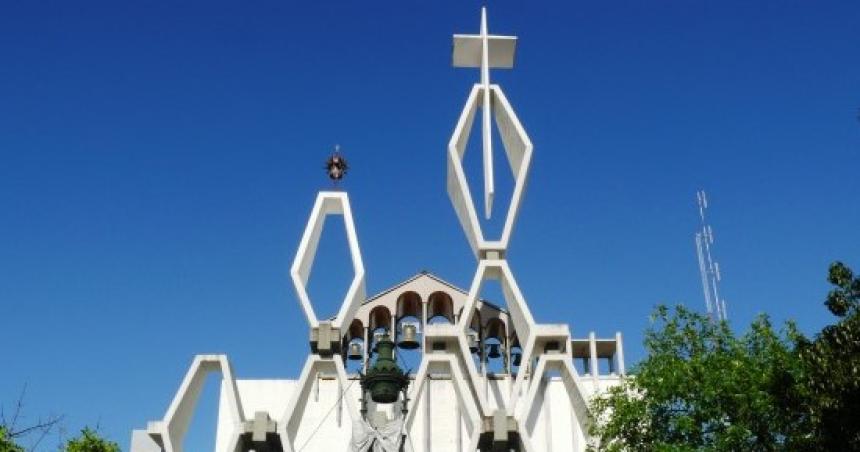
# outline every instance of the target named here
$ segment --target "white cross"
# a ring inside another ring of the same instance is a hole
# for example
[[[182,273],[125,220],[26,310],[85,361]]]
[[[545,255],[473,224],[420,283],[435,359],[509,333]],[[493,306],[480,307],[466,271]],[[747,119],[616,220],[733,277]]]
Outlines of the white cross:
[[[488,220],[491,216],[493,199],[495,190],[494,185],[491,113],[492,109],[489,70],[493,68],[504,68],[508,69],[513,67],[514,57],[517,37],[513,36],[505,36],[489,35],[488,30],[486,12],[486,8],[482,7],[481,13],[480,34],[476,35],[470,35],[454,34],[453,66],[458,67],[479,67],[481,71],[482,105],[482,132],[485,203],[485,215]]]

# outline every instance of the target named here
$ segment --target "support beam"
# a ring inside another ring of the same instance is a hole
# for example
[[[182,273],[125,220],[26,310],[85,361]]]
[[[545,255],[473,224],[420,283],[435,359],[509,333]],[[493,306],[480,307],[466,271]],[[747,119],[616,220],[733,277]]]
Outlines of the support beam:
[[[596,338],[595,332],[591,331],[589,334],[590,365],[590,369],[592,376],[595,389],[596,392],[599,388],[598,386],[599,382],[598,380],[599,376],[599,366],[597,353]]]
[[[616,370],[618,375],[622,376],[626,375],[622,342],[622,332],[616,332],[615,341],[616,339],[616,351],[615,355],[616,365]]]

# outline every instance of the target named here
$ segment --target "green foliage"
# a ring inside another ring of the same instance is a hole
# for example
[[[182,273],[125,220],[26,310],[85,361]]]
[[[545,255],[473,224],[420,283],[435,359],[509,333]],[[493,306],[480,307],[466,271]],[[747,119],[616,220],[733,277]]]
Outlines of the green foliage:
[[[65,452],[121,452],[117,443],[109,441],[100,437],[96,431],[88,428],[84,428],[79,437],[70,439],[65,446]]]
[[[637,367],[636,376],[610,392],[608,396],[595,399],[592,408],[598,416],[589,433],[603,441],[596,449],[609,451],[632,450],[686,451],[712,450],[751,451],[781,450],[785,442],[785,429],[772,392],[793,362],[788,337],[775,333],[766,317],[757,318],[748,333],[736,338],[725,322],[715,323],[705,316],[678,306],[673,313],[664,306],[657,309],[652,317],[653,326],[646,332],[645,344],[649,357]]]
[[[604,396],[593,400],[590,434],[599,442],[592,446],[592,450],[681,451],[761,451],[782,450],[805,451],[860,451],[860,280],[843,263],[831,264],[828,280],[836,287],[828,294],[825,305],[840,320],[825,328],[811,340],[800,334],[792,323],[788,323],[784,332],[775,332],[766,316],[760,316],[743,336],[736,336],[725,322],[717,323],[702,315],[679,306],[673,311],[659,306],[652,317],[652,326],[646,333],[645,346],[649,356],[633,371],[636,375]]]
[[[807,433],[805,447],[811,450],[847,450],[860,451],[860,278],[854,276],[851,270],[839,261],[830,266],[828,281],[836,287],[828,295],[824,305],[839,319],[835,324],[827,326],[812,340],[800,336],[797,340],[797,353],[804,373],[798,383],[798,393],[803,397],[799,400],[786,400],[785,407],[799,413],[797,421]]]
[[[24,449],[16,444],[12,439],[9,434],[5,426],[0,425],[0,452],[24,452]]]

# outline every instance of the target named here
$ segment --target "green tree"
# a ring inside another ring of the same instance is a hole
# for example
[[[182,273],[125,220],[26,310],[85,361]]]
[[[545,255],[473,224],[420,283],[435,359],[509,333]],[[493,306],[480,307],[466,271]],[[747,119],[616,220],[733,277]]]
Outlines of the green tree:
[[[828,281],[834,285],[824,304],[837,319],[836,323],[825,327],[811,339],[799,333],[791,322],[784,333],[775,333],[766,316],[759,317],[743,336],[735,336],[725,323],[716,323],[704,316],[680,307],[673,312],[663,306],[656,310],[644,342],[649,356],[634,369],[635,376],[592,403],[593,422],[590,432],[598,442],[591,448],[596,450],[689,451],[717,450],[734,451],[756,450],[831,451],[860,451],[860,279],[844,264],[837,262],[829,266]]]
[[[16,444],[12,439],[9,434],[5,426],[0,425],[0,452],[24,452],[24,449]]]
[[[121,452],[117,443],[104,439],[95,431],[89,428],[85,428],[81,431],[81,435],[68,441],[65,447],[65,452]]]
[[[811,340],[798,334],[796,348],[802,372],[796,379],[797,389],[786,393],[783,402],[784,409],[794,414],[799,427],[796,436],[798,444],[807,450],[821,450],[860,451],[860,278],[854,276],[851,270],[841,262],[835,262],[829,268],[828,281],[835,286],[828,294],[825,303],[830,312],[838,318],[837,322],[824,328]]]
[[[798,374],[797,363],[792,350],[793,326],[784,334],[775,333],[766,316],[758,317],[746,334],[737,338],[725,322],[714,322],[708,317],[679,306],[673,311],[661,305],[652,316],[652,326],[646,332],[645,346],[649,356],[634,369],[635,376],[603,396],[592,401],[593,420],[590,434],[599,441],[591,449],[610,451],[632,450],[641,451],[699,451],[703,450],[754,451],[784,450],[790,447],[791,420],[784,415],[774,394],[783,392],[786,377]]]

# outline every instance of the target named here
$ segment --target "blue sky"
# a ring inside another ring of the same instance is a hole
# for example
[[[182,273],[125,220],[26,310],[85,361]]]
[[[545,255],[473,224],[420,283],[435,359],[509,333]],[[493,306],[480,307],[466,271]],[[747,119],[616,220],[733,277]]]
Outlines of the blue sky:
[[[195,353],[228,352],[239,378],[295,378],[307,354],[307,327],[286,274],[317,191],[329,187],[320,166],[335,143],[340,143],[353,168],[344,185],[351,196],[371,294],[426,268],[465,288],[477,267],[444,191],[444,149],[477,71],[451,68],[451,34],[478,32],[479,2],[234,2],[9,2],[0,17],[0,341],[6,350],[0,378],[0,404],[8,408],[26,383],[28,417],[65,412],[68,430],[95,424],[126,448],[130,430],[162,416]],[[731,324],[740,331],[759,313],[769,313],[777,323],[793,318],[809,334],[833,320],[823,307],[827,264],[838,258],[860,270],[858,157],[860,153],[860,27],[858,2],[491,2],[490,32],[520,36],[515,70],[493,72],[536,145],[529,187],[507,257],[538,321],[570,324],[575,336],[624,332],[628,365],[643,358],[642,333],[655,303],[682,303],[703,310],[693,238],[698,222],[694,191],[707,189]],[[327,227],[310,287],[321,312],[334,312],[348,271],[342,231]],[[209,384],[187,450],[207,450],[218,386]],[[476,191],[480,189],[479,153],[470,150],[466,162]],[[501,198],[510,185],[500,169]],[[485,227],[498,230],[498,217]]]

